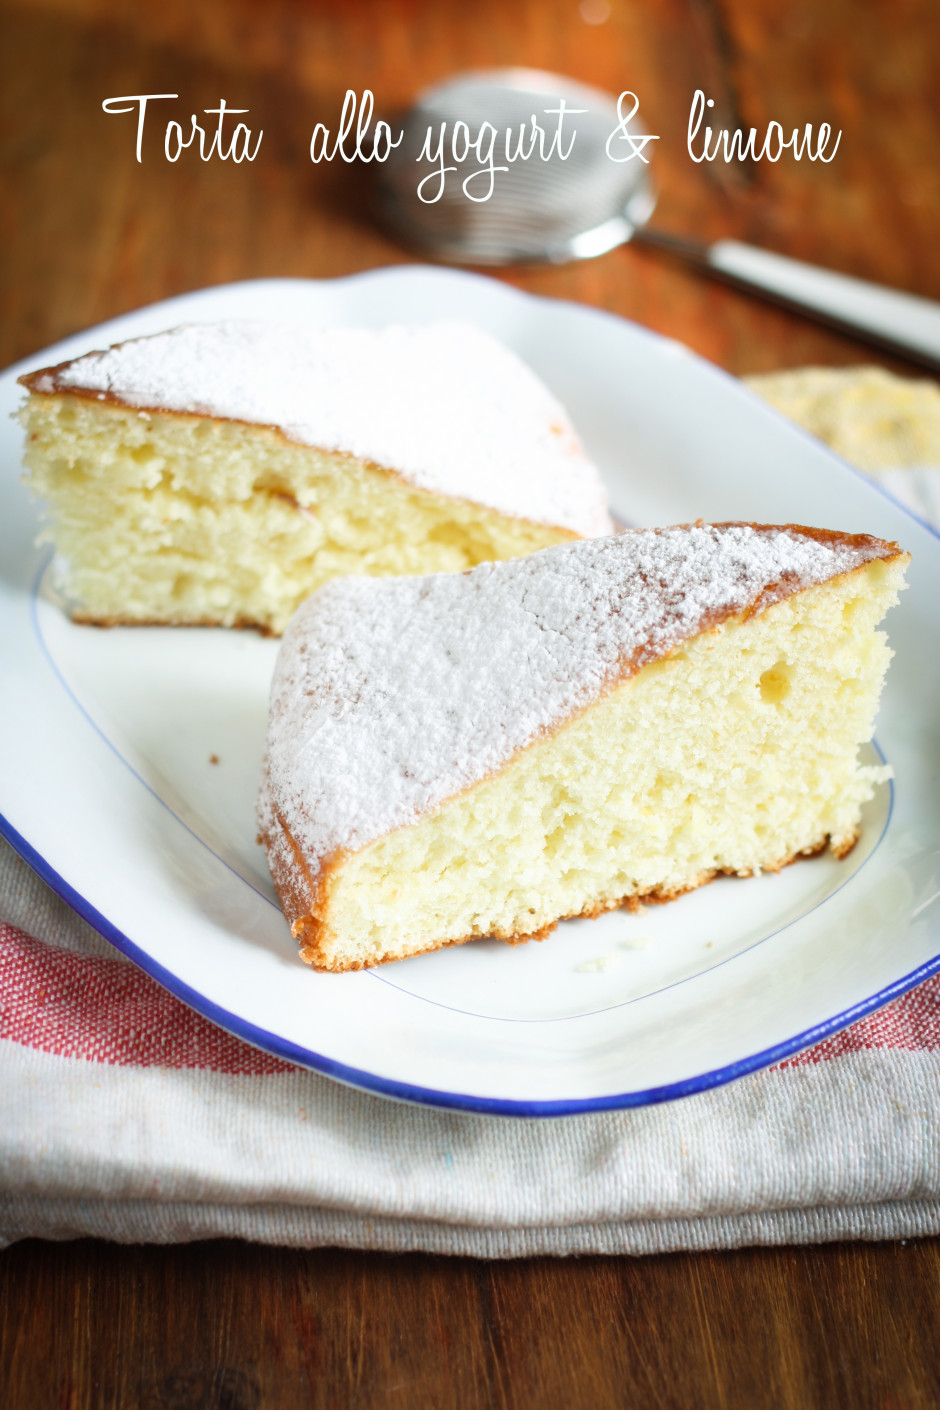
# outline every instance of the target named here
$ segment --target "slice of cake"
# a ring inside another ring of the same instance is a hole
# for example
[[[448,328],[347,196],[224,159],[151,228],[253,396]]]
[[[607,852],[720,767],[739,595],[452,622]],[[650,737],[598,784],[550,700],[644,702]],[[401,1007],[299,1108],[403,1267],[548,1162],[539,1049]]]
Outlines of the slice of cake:
[[[545,546],[612,530],[599,475],[585,456],[565,412],[534,374],[513,354],[476,328],[453,323],[371,330],[243,323],[188,326],[126,343],[21,378],[30,395],[22,411],[29,482],[46,503],[58,556],[58,580],[78,619],[92,622],[251,625],[279,634],[302,600],[331,577],[460,571],[484,561],[512,558]]]
[[[842,857],[858,837],[861,807],[889,770],[858,764],[859,746],[871,738],[879,692],[891,652],[876,625],[896,599],[909,556],[881,540],[804,528],[728,524],[631,531],[620,536],[566,545],[455,576],[333,582],[302,606],[284,638],[273,684],[259,824],[282,905],[306,960],[325,970],[358,968],[487,935],[513,941],[544,936],[558,919],[675,897],[725,872],[751,876],[829,847]]]

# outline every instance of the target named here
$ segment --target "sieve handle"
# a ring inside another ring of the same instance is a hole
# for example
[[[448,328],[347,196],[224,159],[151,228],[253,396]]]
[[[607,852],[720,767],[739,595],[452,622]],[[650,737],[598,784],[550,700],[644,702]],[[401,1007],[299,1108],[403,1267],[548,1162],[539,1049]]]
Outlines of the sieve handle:
[[[721,240],[709,246],[648,229],[637,229],[634,238],[690,261],[725,281],[807,315],[936,372],[940,371],[940,303],[825,269],[733,240]]]

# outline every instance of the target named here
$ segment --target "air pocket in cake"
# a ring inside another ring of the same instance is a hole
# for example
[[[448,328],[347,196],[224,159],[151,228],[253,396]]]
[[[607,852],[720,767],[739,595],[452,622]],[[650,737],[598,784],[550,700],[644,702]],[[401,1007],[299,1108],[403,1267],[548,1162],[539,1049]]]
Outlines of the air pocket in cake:
[[[329,584],[301,608],[284,637],[272,690],[260,823],[275,884],[304,958],[325,970],[357,968],[489,935],[511,941],[541,938],[561,919],[674,898],[722,873],[749,877],[828,848],[843,857],[858,837],[861,808],[889,771],[859,762],[859,747],[871,739],[878,698],[891,652],[877,624],[898,596],[908,555],[877,539],[802,528],[728,524],[645,530],[548,549],[519,561],[484,565],[462,575],[393,580],[346,580]]]

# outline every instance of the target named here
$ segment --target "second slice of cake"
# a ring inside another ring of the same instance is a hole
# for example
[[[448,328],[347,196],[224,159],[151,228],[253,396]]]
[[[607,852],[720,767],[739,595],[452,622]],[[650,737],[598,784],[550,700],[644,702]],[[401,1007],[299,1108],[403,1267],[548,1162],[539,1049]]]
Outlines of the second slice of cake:
[[[302,599],[332,577],[460,571],[483,561],[507,559],[567,540],[607,533],[611,527],[599,474],[586,457],[563,409],[535,375],[511,352],[474,327],[449,322],[374,330],[250,323],[191,325],[116,346],[22,378],[30,396],[22,410],[30,485],[44,499],[57,552],[57,577],[77,619],[91,622],[248,625],[279,634]]]
[[[898,596],[908,555],[878,539],[802,528],[730,524],[647,530],[545,550],[520,561],[482,566],[462,575],[391,581],[349,580],[331,583],[303,606],[285,636],[273,685],[260,823],[275,884],[305,960],[331,971],[357,968],[486,935],[515,940],[544,935],[560,918],[677,896],[721,873],[753,874],[825,848],[844,856],[857,839],[862,805],[888,771],[858,763],[859,746],[871,739],[880,688],[891,653],[876,625]]]

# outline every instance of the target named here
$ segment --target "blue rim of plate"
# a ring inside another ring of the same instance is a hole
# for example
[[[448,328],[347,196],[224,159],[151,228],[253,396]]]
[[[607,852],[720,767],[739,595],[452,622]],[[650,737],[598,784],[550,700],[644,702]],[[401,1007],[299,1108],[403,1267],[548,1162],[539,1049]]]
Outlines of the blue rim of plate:
[[[472,1114],[530,1119],[592,1114],[659,1104],[711,1090],[782,1061],[821,1042],[900,997],[940,971],[940,953],[867,998],[780,1043],[718,1068],[662,1086],[597,1097],[530,1101],[492,1098],[449,1092],[385,1078],[316,1053],[248,1021],[214,1003],[157,962],[114,925],[59,874],[1,813],[0,834],[39,877],[89,925],[171,994],[199,1014],[247,1044],[293,1064],[374,1095],[428,1107]],[[940,532],[874,480],[827,447],[823,447],[835,460],[939,540]],[[700,358],[715,371],[818,447],[818,440],[768,405],[725,369]],[[545,300],[507,287],[506,291],[541,302],[555,302],[620,322],[617,316],[567,300]],[[354,282],[385,271],[366,271],[336,281],[302,281],[320,283]],[[28,358],[3,371],[4,376],[29,368],[35,358]],[[635,322],[632,326],[653,340],[663,336]],[[461,271],[464,276],[490,282],[486,277]],[[413,272],[423,267],[408,264],[404,268]],[[692,358],[699,355],[680,345]],[[287,282],[259,280],[246,283]]]
[[[46,884],[101,935],[176,998],[240,1040],[284,1060],[372,1094],[419,1105],[483,1115],[522,1118],[545,1118],[589,1114],[658,1104],[713,1089],[781,1061],[822,1041],[904,994],[940,971],[939,955],[850,1008],[778,1044],[720,1068],[662,1086],[606,1096],[564,1100],[532,1101],[486,1098],[464,1093],[453,1093],[388,1079],[320,1055],[250,1022],[217,1005],[150,957],[80,894],[0,814],[0,833]]]
[[[166,799],[149,783],[74,692],[52,651],[41,626],[38,611],[39,596],[53,560],[51,547],[34,577],[30,600],[30,612],[34,636],[51,671],[76,710],[138,784],[223,867],[280,914],[280,903],[260,890],[224,857],[214,850],[191,824],[186,822]],[[829,899],[851,883],[881,845],[890,827],[895,805],[894,782],[889,781],[890,797],[887,815],[872,850],[855,872],[841,881],[825,899]],[[422,995],[421,1001],[465,1016],[490,1019],[497,1022],[542,1022],[535,1019],[503,1019],[459,1008]],[[794,922],[788,922],[777,930],[771,930],[729,957],[716,962],[708,971],[720,968],[772,938]],[[386,972],[388,966],[366,967],[365,974],[413,998],[419,997],[410,990],[395,983]],[[688,977],[666,983],[643,998],[688,982]],[[586,1018],[624,1005],[618,1003],[601,1009],[567,1017]],[[886,760],[875,739],[871,743],[883,765]]]

